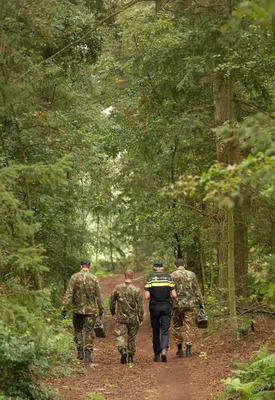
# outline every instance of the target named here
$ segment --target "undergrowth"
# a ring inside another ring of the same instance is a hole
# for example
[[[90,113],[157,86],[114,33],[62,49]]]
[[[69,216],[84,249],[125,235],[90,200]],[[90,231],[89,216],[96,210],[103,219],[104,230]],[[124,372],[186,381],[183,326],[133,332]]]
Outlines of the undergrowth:
[[[219,400],[275,400],[275,354],[268,354],[268,349],[264,345],[250,363],[240,363],[235,365],[238,369],[233,377],[225,380],[225,391],[219,398]]]
[[[59,312],[51,304],[51,293],[48,289],[38,292],[32,292],[13,282],[9,282],[0,286],[0,356],[0,400],[51,400],[55,398],[53,392],[38,382],[49,374],[53,374],[60,366],[65,364],[71,359],[73,346],[72,337],[67,328],[68,323],[59,319]]]

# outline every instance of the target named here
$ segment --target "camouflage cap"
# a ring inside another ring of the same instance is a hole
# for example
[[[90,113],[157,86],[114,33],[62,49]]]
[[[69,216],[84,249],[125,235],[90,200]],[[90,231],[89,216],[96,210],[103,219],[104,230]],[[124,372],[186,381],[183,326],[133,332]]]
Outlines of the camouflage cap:
[[[81,260],[80,265],[85,266],[90,266],[90,260],[86,259],[82,259],[84,260]]]

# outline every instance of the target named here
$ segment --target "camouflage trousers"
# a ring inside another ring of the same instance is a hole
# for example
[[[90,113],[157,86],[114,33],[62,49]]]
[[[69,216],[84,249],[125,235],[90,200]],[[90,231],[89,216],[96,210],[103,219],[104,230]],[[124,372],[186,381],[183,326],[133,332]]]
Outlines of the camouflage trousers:
[[[117,322],[115,328],[115,332],[117,340],[118,350],[120,350],[124,348],[128,350],[128,354],[133,355],[135,354],[136,348],[136,337],[139,327],[139,325],[137,321],[136,322],[128,323],[123,323]]]
[[[177,345],[183,343],[187,344],[192,345],[193,340],[195,331],[194,332],[195,325],[196,327],[195,320],[195,313],[193,309],[187,310],[183,310],[179,308],[174,308],[173,311],[172,319],[173,335]]]
[[[94,326],[96,318],[96,316],[94,315],[89,315],[75,314],[73,315],[74,337],[74,342],[76,343],[78,347],[83,347],[85,351],[86,350],[92,351],[93,349],[94,333]]]

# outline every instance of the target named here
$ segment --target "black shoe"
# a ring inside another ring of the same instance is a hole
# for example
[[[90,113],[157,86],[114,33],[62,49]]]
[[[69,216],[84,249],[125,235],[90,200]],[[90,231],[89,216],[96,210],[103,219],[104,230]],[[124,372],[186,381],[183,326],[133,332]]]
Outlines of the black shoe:
[[[155,353],[154,356],[153,361],[155,362],[159,362],[160,360],[160,354]]]
[[[165,348],[163,348],[161,352],[161,362],[167,362],[167,349]]]
[[[128,364],[133,364],[133,355],[128,355]]]
[[[82,360],[84,359],[84,355],[83,348],[82,346],[78,346],[77,348],[78,354],[77,359]]]
[[[177,356],[182,357],[183,357],[183,353],[182,344],[178,344],[178,350],[176,354]]]
[[[125,348],[123,348],[120,350],[121,356],[121,364],[126,364],[127,362],[127,352]]]
[[[88,350],[85,350],[85,352],[84,359],[85,363],[92,363],[91,354],[92,353]]]
[[[191,345],[186,345],[186,357],[192,357],[191,349]]]

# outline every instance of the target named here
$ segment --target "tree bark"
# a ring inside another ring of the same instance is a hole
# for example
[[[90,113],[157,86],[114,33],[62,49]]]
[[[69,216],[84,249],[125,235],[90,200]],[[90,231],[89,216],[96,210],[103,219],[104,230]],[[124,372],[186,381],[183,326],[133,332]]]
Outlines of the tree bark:
[[[237,320],[235,290],[235,260],[234,251],[235,247],[234,226],[234,215],[232,211],[228,210],[227,214],[228,218],[228,284],[229,304],[230,316],[232,327],[237,330]],[[228,113],[230,121],[230,125],[232,126],[233,119],[234,115],[233,106],[233,78],[231,74],[229,74],[228,83]],[[234,159],[234,148],[231,140],[228,150],[228,163],[233,165]]]
[[[236,201],[233,213],[234,215],[234,261],[235,265],[236,285],[236,295],[245,297],[247,295],[248,283],[248,237],[247,226],[244,207],[239,201]]]
[[[0,61],[2,66],[4,56],[3,43],[4,43],[3,36],[3,21],[4,9],[6,1],[5,0],[1,0],[0,3]]]
[[[98,263],[99,255],[99,234],[100,222],[100,218],[99,213],[97,210],[96,219],[96,264]]]
[[[218,219],[220,221],[217,228],[218,230],[218,238],[217,259],[217,263],[219,267],[218,276],[218,284],[219,288],[226,288],[228,284],[228,270],[227,266],[228,258],[228,254],[227,231],[227,218],[225,212],[221,211],[220,210]]]
[[[228,287],[229,305],[230,317],[233,329],[237,329],[237,321],[235,291],[235,285],[234,262],[234,224],[233,213],[230,211],[228,211]]]
[[[210,283],[209,287],[211,292],[211,294],[214,288],[214,258],[213,254],[214,250],[214,245],[212,244],[209,251],[209,259],[210,277]]]
[[[223,123],[229,119],[228,85],[228,83],[221,75],[215,74],[213,82],[214,110],[214,116],[215,122],[217,127],[221,126]],[[227,219],[225,216],[223,211],[220,211],[218,217],[219,223],[217,228],[218,228],[219,245],[218,246],[217,258],[219,269],[218,280],[218,284],[220,288],[226,288],[228,283],[227,276],[228,248],[227,237],[227,228],[226,223]],[[219,137],[216,137],[216,148],[217,160],[225,162],[226,155],[225,148],[220,141]]]
[[[155,0],[155,12],[158,13],[163,8],[166,3],[168,3],[169,0]]]
[[[205,263],[205,259],[204,255],[203,246],[201,239],[200,229],[198,229],[198,234],[199,252],[200,261],[201,273],[203,290],[203,294],[205,294],[206,286],[206,280]]]
[[[110,258],[111,265],[111,269],[113,272],[115,268],[113,256],[113,245],[112,228],[112,219],[110,216],[109,225],[109,242]]]

